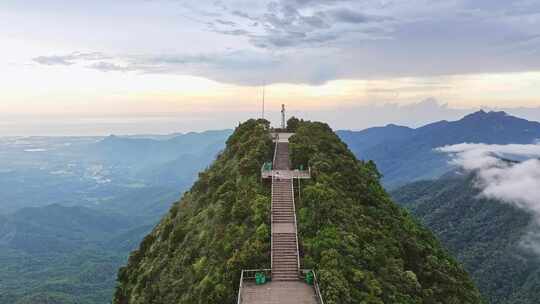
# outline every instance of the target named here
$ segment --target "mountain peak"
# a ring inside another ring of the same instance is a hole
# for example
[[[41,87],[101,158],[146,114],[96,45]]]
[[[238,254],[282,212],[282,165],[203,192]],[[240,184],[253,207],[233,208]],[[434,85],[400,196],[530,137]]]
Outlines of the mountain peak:
[[[500,118],[508,116],[509,116],[506,112],[502,111],[491,111],[487,112],[484,110],[480,110],[478,111],[470,114],[464,117],[462,120],[474,120],[481,119]]]
[[[380,174],[373,163],[359,161],[326,123],[300,121],[286,147],[293,168],[310,167],[313,174],[298,187],[299,208],[297,245],[302,244],[304,266],[321,274],[320,286],[322,297],[329,303],[360,303],[368,297],[378,303],[393,303],[397,299],[406,299],[409,303],[442,302],[451,297],[456,302],[481,303],[480,295],[465,271],[444,250],[435,238],[392,202],[379,183]],[[121,268],[118,274],[118,283],[113,304],[137,304],[170,302],[189,303],[236,303],[242,269],[268,268],[272,264],[271,251],[274,238],[271,234],[271,185],[261,182],[260,168],[275,156],[268,122],[250,120],[239,125],[226,143],[226,147],[210,167],[201,173],[192,188],[170,210],[130,256],[126,267]],[[358,246],[345,244],[347,239],[354,239]],[[288,279],[298,279],[294,273]],[[292,192],[293,182],[289,177]]]

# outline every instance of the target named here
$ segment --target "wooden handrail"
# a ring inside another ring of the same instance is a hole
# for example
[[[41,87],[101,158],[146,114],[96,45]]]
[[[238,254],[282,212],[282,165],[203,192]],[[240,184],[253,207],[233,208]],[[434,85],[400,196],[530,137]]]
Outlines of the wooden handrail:
[[[270,202],[271,208],[271,214],[270,231],[271,251],[271,259],[270,268],[274,267],[273,266],[273,228],[272,230],[273,224],[273,202],[272,204],[274,189],[274,184],[275,186],[274,180],[274,176],[272,176],[271,189],[271,204]]]
[[[324,303],[320,289],[316,273],[314,270],[308,269],[303,269],[300,271],[301,277],[302,275],[305,279],[305,275],[310,272],[312,272],[314,277],[313,278],[313,285],[317,298],[318,304],[324,304]]]
[[[242,302],[242,292],[243,290],[244,270],[242,270],[240,279],[238,295],[237,300],[237,304],[241,304]]]
[[[314,276],[314,284],[316,295],[318,296],[319,304],[324,304],[324,303],[318,282],[317,276],[315,272],[315,271],[312,270],[312,272]]]
[[[259,272],[263,272],[267,274],[271,279],[272,277],[272,270],[270,269],[245,269],[243,270],[242,270],[240,279],[239,288],[237,299],[237,304],[242,304],[243,298],[242,300],[243,282],[250,279],[255,279],[255,275]],[[250,274],[253,273],[252,277]]]
[[[299,271],[300,267],[299,249],[298,236],[297,221],[296,214],[296,210],[294,196],[294,186],[293,179],[291,179],[291,190],[293,191],[292,196],[293,211],[294,219],[294,225],[296,242],[296,246],[297,262],[297,268]]]

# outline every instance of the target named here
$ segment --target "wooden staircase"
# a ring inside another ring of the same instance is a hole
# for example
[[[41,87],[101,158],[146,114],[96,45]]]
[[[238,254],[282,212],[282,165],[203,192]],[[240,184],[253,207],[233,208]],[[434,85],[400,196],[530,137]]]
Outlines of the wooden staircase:
[[[289,152],[288,150],[289,146],[288,142],[277,142],[275,151],[273,168],[276,170],[290,170]]]
[[[272,224],[273,228],[272,239],[272,276],[274,281],[283,281],[298,280],[299,276],[297,236],[295,226],[295,213],[293,199],[292,180],[278,180],[274,179],[272,185],[273,189],[272,202]],[[283,228],[279,229],[275,226],[282,225]]]
[[[272,180],[272,232],[272,279],[276,281],[294,281],[299,279],[299,267],[298,242],[296,232],[296,225],[293,184],[292,179],[286,178],[274,177]],[[276,148],[274,162],[274,167],[278,170],[289,170],[289,162],[288,143],[284,142],[278,142]]]
[[[302,179],[310,178],[310,171],[290,170],[289,151],[288,139],[291,133],[278,133],[275,138],[276,144],[272,170],[261,168],[261,178],[272,178],[271,215],[271,269],[260,269],[242,270],[240,281],[237,304],[324,304],[320,292],[315,274],[313,272],[314,278],[313,285],[308,284],[302,280],[309,270],[301,270],[299,256],[293,184],[293,178]],[[270,274],[271,282],[260,286],[254,282],[257,273]],[[266,172],[266,177],[262,174]]]

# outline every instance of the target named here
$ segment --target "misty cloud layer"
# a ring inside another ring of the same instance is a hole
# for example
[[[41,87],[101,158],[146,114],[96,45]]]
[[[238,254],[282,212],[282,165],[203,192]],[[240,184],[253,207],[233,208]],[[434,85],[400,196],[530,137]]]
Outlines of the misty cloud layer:
[[[518,145],[520,144],[500,145],[474,144],[463,143],[458,145],[448,146],[437,149],[439,152],[448,153],[453,156],[452,162],[468,171],[475,171],[477,175],[476,186],[480,189],[483,197],[494,199],[511,204],[530,213],[534,216],[536,226],[540,225],[540,144]],[[528,232],[523,238],[523,245],[540,253],[540,232],[535,229]]]

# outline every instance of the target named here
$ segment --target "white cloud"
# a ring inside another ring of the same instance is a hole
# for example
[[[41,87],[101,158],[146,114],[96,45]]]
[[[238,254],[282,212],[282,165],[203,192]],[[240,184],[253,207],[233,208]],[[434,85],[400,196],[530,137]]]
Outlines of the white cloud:
[[[476,187],[480,188],[482,197],[494,199],[511,204],[534,215],[534,226],[540,225],[540,144],[534,144],[522,145],[518,144],[502,145],[472,144],[464,143],[456,145],[442,147],[437,149],[439,152],[450,153],[453,157],[453,163],[469,171],[475,171],[477,175]],[[523,237],[522,244],[527,247],[534,250],[540,254],[540,232],[536,229],[528,231]]]

